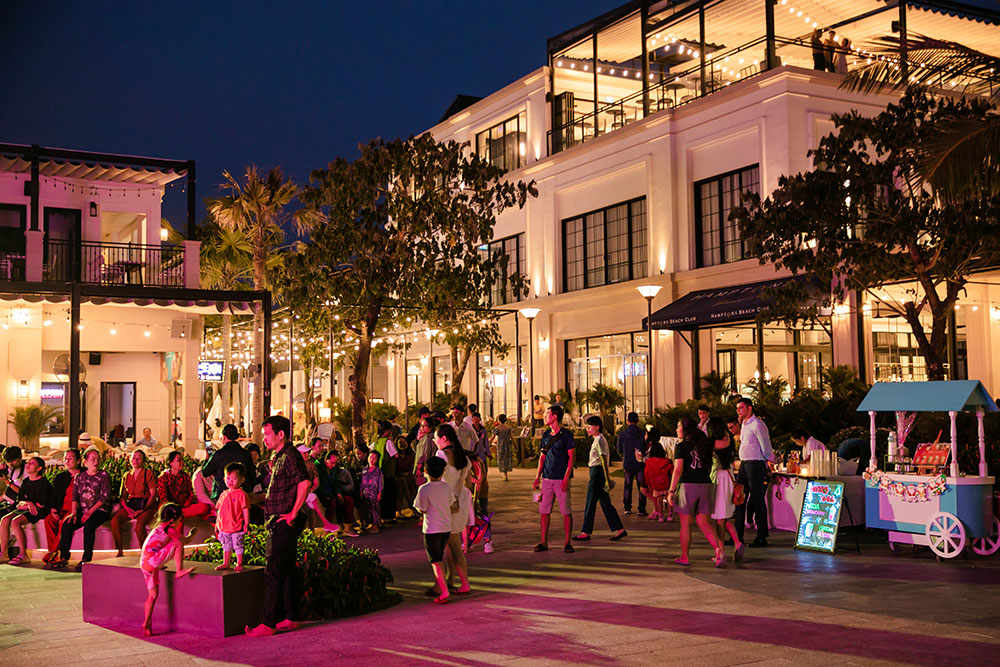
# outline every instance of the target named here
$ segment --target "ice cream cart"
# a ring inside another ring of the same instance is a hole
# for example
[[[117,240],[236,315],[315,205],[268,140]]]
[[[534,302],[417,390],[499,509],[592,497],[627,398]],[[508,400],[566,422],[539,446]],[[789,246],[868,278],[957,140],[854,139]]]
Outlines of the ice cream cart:
[[[994,478],[986,475],[984,417],[985,411],[998,412],[998,406],[978,380],[962,381],[901,382],[877,383],[871,388],[857,410],[869,413],[871,438],[871,463],[865,474],[866,526],[888,530],[890,549],[899,544],[927,545],[939,557],[952,558],[961,553],[970,538],[975,553],[988,556],[1000,549],[1000,522],[994,512],[993,492]],[[942,461],[941,469],[891,472],[879,470],[875,450],[875,413],[886,412],[948,412],[950,419],[950,465]],[[957,456],[957,413],[966,410],[975,411],[978,420],[979,476],[963,476],[959,470]]]

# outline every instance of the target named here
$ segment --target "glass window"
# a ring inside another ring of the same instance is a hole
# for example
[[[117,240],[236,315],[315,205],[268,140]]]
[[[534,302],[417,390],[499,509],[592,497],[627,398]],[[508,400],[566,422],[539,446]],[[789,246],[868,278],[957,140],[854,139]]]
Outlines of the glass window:
[[[645,198],[640,198],[563,221],[564,263],[564,291],[571,291],[643,278],[647,276],[647,228]]]
[[[506,257],[506,264],[501,275],[491,288],[491,305],[505,305],[519,300],[519,295],[515,295],[510,278],[516,274],[524,275],[526,270],[526,264],[524,234],[519,234],[514,236],[492,242],[489,246],[489,251],[492,256],[502,255]]]
[[[69,403],[69,392],[67,383],[42,382],[40,400],[41,405],[60,409],[60,413],[48,420],[42,435],[62,435],[67,433],[65,417],[68,413]]]
[[[742,192],[759,192],[759,167],[755,165],[695,183],[695,234],[698,245],[697,264],[701,267],[738,261],[746,258],[746,251],[737,224],[729,219],[730,212],[739,205]]]
[[[506,171],[514,170],[523,166],[526,149],[526,115],[524,111],[476,135],[476,147],[477,153],[481,158]]]
[[[434,394],[441,393],[450,393],[451,389],[451,356],[436,356],[434,359],[434,383],[433,390]]]
[[[624,412],[635,411],[644,414],[648,408],[647,360],[648,347],[646,332],[636,332],[567,340],[566,347],[568,390],[573,397],[592,388],[599,383],[615,387],[624,394],[626,401]],[[581,413],[588,410],[590,406],[578,406]]]

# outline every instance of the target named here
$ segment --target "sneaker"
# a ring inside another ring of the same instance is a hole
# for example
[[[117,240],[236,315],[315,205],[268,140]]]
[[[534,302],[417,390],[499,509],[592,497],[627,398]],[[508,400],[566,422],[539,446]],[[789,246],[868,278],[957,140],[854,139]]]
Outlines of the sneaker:
[[[638,516],[643,517],[647,517],[648,515],[649,514],[645,511],[641,510],[638,512]]]
[[[623,514],[627,516],[632,514],[631,510],[629,509],[625,509]]]
[[[484,546],[484,553],[486,554],[490,554],[494,553],[494,549],[491,542],[486,542]]]

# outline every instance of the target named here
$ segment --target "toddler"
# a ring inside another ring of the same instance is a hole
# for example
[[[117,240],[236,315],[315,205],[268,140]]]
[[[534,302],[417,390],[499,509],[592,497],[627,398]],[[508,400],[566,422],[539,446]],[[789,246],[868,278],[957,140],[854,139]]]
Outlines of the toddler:
[[[379,467],[380,457],[378,451],[371,451],[368,456],[369,467],[363,471],[361,481],[361,489],[365,502],[366,519],[370,522],[372,533],[379,533],[380,519],[380,505],[384,483],[382,472]]]
[[[423,516],[422,529],[425,549],[435,577],[439,594],[433,601],[438,604],[447,602],[450,595],[446,583],[443,563],[444,551],[450,538],[452,513],[459,511],[458,499],[453,494],[449,484],[440,480],[446,468],[446,462],[442,459],[436,457],[426,460],[425,473],[430,481],[419,487],[413,505]]]
[[[218,538],[222,545],[224,557],[223,562],[215,570],[226,570],[230,568],[232,553],[236,554],[235,572],[243,571],[244,549],[244,536],[249,523],[249,505],[246,492],[241,488],[244,481],[245,471],[243,464],[239,462],[231,462],[225,468],[225,482],[228,489],[220,495],[216,508],[216,530]]]
[[[187,540],[182,533],[182,510],[176,503],[166,503],[159,508],[159,522],[149,534],[142,547],[139,565],[143,575],[148,593],[145,605],[145,614],[142,630],[144,636],[152,636],[151,619],[156,600],[158,596],[159,570],[164,568],[165,564],[173,553],[175,559],[176,569],[175,578],[181,578],[191,573],[194,567],[183,569],[183,546]]]
[[[672,507],[668,504],[664,508],[666,498],[670,485],[673,463],[666,455],[657,438],[650,446],[648,456],[645,460],[645,472],[644,476],[646,487],[640,489],[652,502],[654,510],[649,518],[658,520],[660,522],[673,520]]]

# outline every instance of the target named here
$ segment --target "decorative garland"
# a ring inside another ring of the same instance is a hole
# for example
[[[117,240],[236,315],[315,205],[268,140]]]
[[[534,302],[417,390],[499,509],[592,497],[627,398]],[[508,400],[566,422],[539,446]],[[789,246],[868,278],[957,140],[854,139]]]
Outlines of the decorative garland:
[[[903,499],[908,502],[925,502],[930,500],[932,496],[939,496],[947,489],[945,473],[934,477],[930,482],[908,483],[891,480],[888,475],[871,465],[862,475],[865,480],[878,486],[881,491]]]

